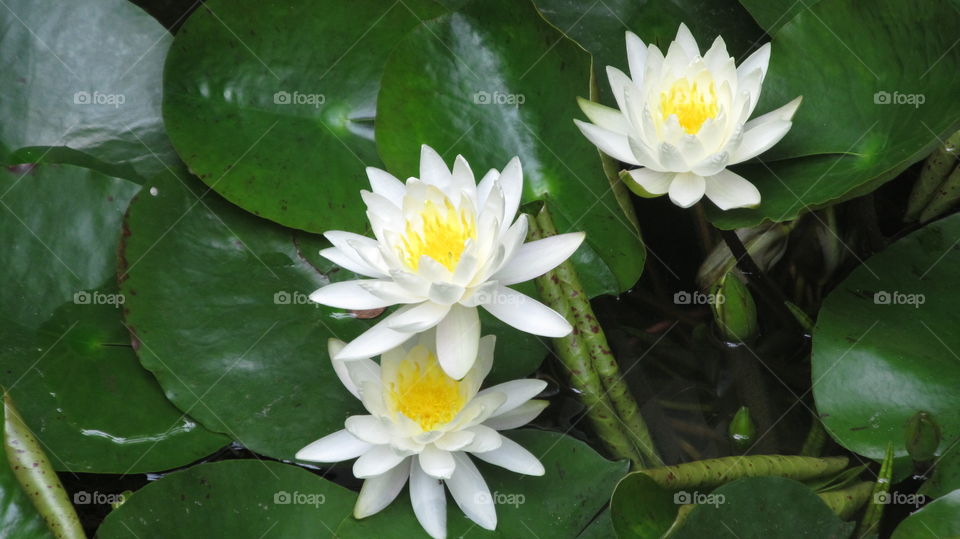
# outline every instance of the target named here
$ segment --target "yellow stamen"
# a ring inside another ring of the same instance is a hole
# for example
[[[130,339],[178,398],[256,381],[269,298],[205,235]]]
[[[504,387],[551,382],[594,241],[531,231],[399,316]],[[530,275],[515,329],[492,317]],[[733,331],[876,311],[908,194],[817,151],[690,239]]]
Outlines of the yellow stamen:
[[[475,223],[472,215],[464,210],[458,211],[449,200],[445,199],[442,206],[428,200],[416,217],[407,221],[405,233],[399,250],[401,259],[411,270],[418,271],[420,257],[426,255],[452,271],[456,268],[465,247],[466,241],[476,237]]]
[[[676,115],[682,128],[689,134],[696,134],[707,119],[716,117],[718,111],[715,84],[711,81],[705,89],[701,83],[695,82],[691,83],[686,77],[675,80],[669,90],[660,93],[660,107],[663,120],[667,120],[670,115]]]
[[[411,351],[405,359],[398,366],[395,380],[389,384],[389,399],[395,409],[419,424],[424,431],[429,431],[452,420],[466,404],[466,394],[461,382],[447,376],[440,367],[435,355],[424,348],[418,347]]]

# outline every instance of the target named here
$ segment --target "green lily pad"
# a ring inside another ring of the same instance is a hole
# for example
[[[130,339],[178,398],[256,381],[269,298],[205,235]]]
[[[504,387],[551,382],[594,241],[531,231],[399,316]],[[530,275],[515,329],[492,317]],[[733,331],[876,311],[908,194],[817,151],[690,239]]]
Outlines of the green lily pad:
[[[126,473],[161,470],[183,465],[209,454],[229,441],[205,430],[167,401],[155,379],[141,367],[131,347],[129,332],[122,326],[121,311],[125,298],[119,294],[116,282],[117,251],[124,210],[140,187],[132,183],[73,166],[41,165],[0,170],[0,244],[8,246],[0,274],[0,301],[4,306],[0,330],[0,380],[18,403],[22,415],[49,453],[55,469],[104,473]]]
[[[391,172],[403,177],[417,174],[421,144],[430,144],[450,163],[456,154],[463,154],[478,175],[492,168],[500,169],[515,155],[520,157],[524,174],[524,203],[543,199],[549,206],[560,232],[585,230],[588,238],[573,258],[590,297],[605,293],[614,294],[632,287],[642,271],[645,252],[639,233],[621,207],[601,164],[596,148],[580,135],[572,121],[578,113],[576,97],[590,94],[591,57],[539,17],[532,4],[510,0],[473,1],[458,12],[429,21],[409,34],[396,48],[386,66],[377,105],[377,148]]]
[[[644,43],[656,43],[664,52],[676,35],[681,22],[686,24],[702,48],[708,47],[718,35],[723,37],[729,51],[739,58],[762,41],[763,32],[753,21],[737,0],[607,0],[589,4],[578,0],[533,0],[537,7],[546,19],[593,55],[598,76],[600,92],[604,102],[612,106],[616,103],[611,95],[605,72],[605,66],[613,66],[627,72],[625,32],[629,30],[638,35]]]
[[[160,108],[162,64],[172,38],[164,27],[138,7],[125,0],[7,0],[0,11],[0,65],[4,66],[5,87],[0,96],[0,164],[35,163],[46,150],[61,152],[71,148],[107,163],[129,167],[134,176],[149,177],[177,158],[165,134]],[[44,147],[40,152],[30,150],[36,147]]]
[[[498,527],[492,532],[482,529],[467,518],[448,495],[448,536],[509,537],[527,536],[548,537],[572,536],[587,527],[607,502],[616,482],[627,471],[628,463],[607,461],[583,442],[558,433],[526,429],[505,433],[540,459],[546,469],[543,477],[522,476],[474,459],[497,504]],[[336,530],[337,535],[346,539],[367,537],[404,538],[426,536],[412,511],[408,491],[404,490],[392,504],[381,512],[365,519],[346,518]]]
[[[805,10],[816,4],[820,0],[806,0],[802,1],[788,0],[738,0],[748,10],[750,14],[767,33],[772,35],[782,26],[787,23],[800,12]]]
[[[882,459],[888,442],[892,442],[900,468],[908,465],[905,425],[917,411],[928,411],[941,427],[940,455],[960,434],[960,363],[955,352],[960,349],[958,299],[955,278],[960,265],[960,252],[955,241],[960,235],[960,215],[955,215],[910,234],[864,262],[826,298],[819,315],[813,338],[812,365],[813,393],[818,410],[828,431],[838,443],[850,450],[876,460]]]
[[[156,196],[143,194],[131,203],[127,223],[129,232],[123,252],[122,291],[127,300],[127,321],[137,336],[139,360],[155,375],[171,401],[209,429],[229,435],[252,450],[275,458],[292,459],[297,450],[326,434],[342,428],[345,417],[364,411],[359,401],[343,388],[334,372],[327,353],[327,342],[332,336],[349,342],[379,319],[359,319],[350,313],[309,302],[308,294],[330,282],[358,278],[317,255],[328,243],[320,236],[288,229],[247,213],[212,193],[194,178],[181,171],[179,177],[167,172],[148,182]],[[490,381],[501,381],[529,374],[539,365],[548,350],[535,338],[502,325],[486,324],[483,333],[498,335],[497,354]]]
[[[925,506],[918,511],[914,512],[899,524],[892,535],[892,539],[925,539],[931,537],[960,537],[960,490],[956,490]]]
[[[955,490],[960,490],[960,453],[951,450],[946,452],[943,456],[935,461],[935,468],[928,480],[924,482],[918,492],[923,495],[935,498],[943,496]]]
[[[618,483],[611,500],[611,514],[614,528],[619,538],[658,539],[664,536],[676,520],[680,505],[677,502],[673,492],[661,486],[648,475],[642,472],[634,472],[626,476]]]
[[[677,539],[711,537],[762,538],[778,538],[793,539],[797,537],[826,538],[848,537],[855,523],[845,523],[808,487],[794,480],[777,477],[755,477],[736,480],[709,493],[695,492],[682,492],[682,501],[691,500],[696,504],[681,525],[671,537]]]
[[[359,190],[370,187],[363,168],[380,165],[373,139],[375,103],[384,62],[397,41],[420,21],[442,13],[442,7],[428,0],[406,0],[398,4],[376,0],[296,0],[279,5],[253,0],[211,0],[199,7],[179,30],[170,51],[165,70],[163,114],[173,144],[192,172],[230,201],[254,213],[284,225],[313,232],[335,229],[362,232],[367,225]]]
[[[233,460],[203,464],[170,474],[144,487],[129,497],[122,506],[110,513],[98,529],[97,535],[100,539],[139,537],[271,537],[296,538],[330,537],[339,522],[352,511],[357,494],[298,467],[265,460]]]
[[[804,212],[868,193],[927,155],[940,140],[960,128],[960,102],[956,99],[960,82],[960,48],[954,47],[956,36],[960,34],[960,12],[949,2],[930,0],[906,3],[895,0],[880,0],[869,4],[853,0],[823,0],[796,15],[773,34],[770,66],[755,116],[780,106],[800,95],[804,97],[788,136],[760,158],[764,163],[735,167],[737,172],[757,185],[763,200],[758,208],[723,212],[711,207],[708,216],[716,226],[726,229],[754,226],[765,220],[777,222],[791,220]]]

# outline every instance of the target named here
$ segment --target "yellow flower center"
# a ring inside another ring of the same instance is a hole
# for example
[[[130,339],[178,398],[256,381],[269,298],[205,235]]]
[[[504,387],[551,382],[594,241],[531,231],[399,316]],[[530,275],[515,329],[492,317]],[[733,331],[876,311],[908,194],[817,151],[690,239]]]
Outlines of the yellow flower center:
[[[432,201],[426,201],[422,209],[416,217],[407,220],[405,233],[399,250],[401,258],[410,269],[418,271],[420,257],[425,255],[453,271],[459,262],[467,240],[477,237],[473,215],[464,210],[458,211],[449,200],[445,198],[443,206],[436,204]]]
[[[430,352],[417,354],[415,349],[398,367],[395,381],[390,383],[389,396],[394,408],[420,425],[425,432],[452,420],[466,404],[465,392],[461,386],[461,382],[447,376],[441,368],[434,354]]]
[[[665,122],[672,114],[676,115],[682,128],[689,134],[696,134],[707,119],[716,117],[718,110],[715,86],[712,81],[705,87],[702,83],[695,82],[691,83],[688,78],[680,78],[674,82],[668,90],[660,93],[660,105],[662,117]]]

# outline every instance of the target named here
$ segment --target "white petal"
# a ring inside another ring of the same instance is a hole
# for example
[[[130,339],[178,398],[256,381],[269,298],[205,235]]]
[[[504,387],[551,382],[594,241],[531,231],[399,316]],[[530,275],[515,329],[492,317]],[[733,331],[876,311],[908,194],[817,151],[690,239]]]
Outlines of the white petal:
[[[731,164],[735,164],[752,158],[764,152],[780,141],[789,131],[792,126],[791,120],[802,100],[802,97],[798,97],[785,105],[768,113],[751,120],[744,125],[743,136],[734,153]]]
[[[743,77],[759,69],[761,72],[761,80],[765,77],[770,59],[771,44],[768,42],[755,51],[737,67],[738,77]]]
[[[406,193],[406,189],[403,183],[393,175],[383,170],[373,167],[367,167],[366,172],[373,192],[387,199],[399,202]]]
[[[703,56],[704,63],[711,72],[719,72],[727,61],[731,58],[728,52],[724,41],[720,35],[714,41],[711,46]]]
[[[476,188],[475,178],[471,168],[465,158],[461,155],[456,156],[452,173],[453,187],[462,192],[466,192],[472,194]]]
[[[688,28],[685,24],[681,23],[679,27],[675,40],[682,48],[690,61],[700,56],[700,52],[697,42]]]
[[[492,530],[496,529],[497,519],[495,507],[488,487],[479,471],[466,454],[458,452],[453,455],[456,460],[456,470],[451,478],[445,482],[457,504],[467,517],[485,529]]]
[[[548,405],[548,401],[542,400],[530,400],[508,412],[492,416],[486,420],[483,424],[499,431],[513,429],[525,425],[536,418]]]
[[[455,462],[451,453],[445,450],[439,449],[433,444],[428,444],[419,455],[419,464],[425,473],[437,479],[449,479],[454,472],[455,468]]]
[[[690,207],[701,199],[705,190],[705,182],[703,177],[690,173],[682,173],[676,175],[671,183],[669,191],[669,195],[673,203],[683,208]]]
[[[473,454],[475,457],[487,462],[517,473],[534,476],[544,476],[545,470],[541,462],[530,452],[515,442],[506,437],[502,437],[502,443],[500,447],[494,450],[486,452]]]
[[[379,445],[387,444],[390,439],[390,434],[387,428],[380,419],[371,415],[362,415],[358,416],[350,416],[345,422],[346,430],[352,434],[357,438],[370,444]]]
[[[522,167],[519,158],[514,156],[507,164],[500,173],[500,178],[495,182],[499,184],[503,192],[503,218],[499,221],[504,224],[513,222],[519,206],[522,195],[523,181],[523,176]]]
[[[562,337],[567,335],[572,331],[572,327],[563,316],[536,300],[504,286],[498,286],[491,302],[482,304],[484,308],[494,316],[507,324],[523,331],[537,335],[549,337]]]
[[[454,431],[445,433],[443,436],[434,441],[434,445],[439,449],[447,451],[458,451],[472,442],[475,436],[473,432],[469,430],[462,430],[460,431]]]
[[[545,273],[569,258],[579,247],[585,238],[585,234],[581,232],[562,234],[523,244],[514,257],[491,278],[498,281],[503,285],[510,285],[527,281]]]
[[[600,127],[625,136],[631,131],[630,125],[623,113],[616,109],[578,97],[578,103],[581,109],[591,122]]]
[[[366,479],[363,484],[353,512],[354,518],[361,519],[377,513],[388,506],[397,496],[402,489],[409,476],[410,468],[405,462],[382,474]]]
[[[452,378],[459,380],[463,378],[471,368],[478,357],[480,334],[480,322],[476,307],[465,307],[461,305],[454,305],[446,316],[437,327],[437,340],[436,347],[438,360],[445,373]]]
[[[469,429],[474,435],[473,441],[464,447],[461,451],[473,453],[480,453],[494,450],[500,447],[504,438],[496,430],[482,424],[473,426]]]
[[[636,157],[632,153],[628,139],[625,135],[618,134],[612,131],[575,119],[574,122],[586,138],[606,154],[620,161],[634,165],[640,165]]]
[[[521,379],[505,382],[488,388],[480,392],[480,395],[497,392],[504,394],[507,398],[505,402],[493,413],[492,417],[512,410],[533,398],[544,390],[547,385],[546,381],[535,379]]]
[[[626,46],[630,75],[635,85],[641,86],[643,81],[647,48],[641,39],[632,32],[626,31]]]
[[[330,247],[320,251],[319,254],[335,264],[355,273],[369,277],[379,278],[386,275],[359,258],[355,252],[351,253],[340,249],[336,247]]]
[[[705,178],[707,197],[722,210],[726,210],[734,208],[753,207],[760,203],[761,196],[757,188],[749,181],[729,170],[725,170],[716,175]]]
[[[367,207],[367,213],[377,216],[387,223],[399,223],[403,217],[399,206],[400,200],[391,200],[379,194],[364,190],[361,190],[361,197]]]
[[[440,156],[434,149],[425,144],[421,146],[420,168],[419,179],[423,182],[443,189],[449,185],[452,179],[450,171]]]
[[[340,430],[313,442],[296,453],[295,459],[314,462],[338,462],[355,458],[372,449],[372,445],[358,439],[346,430]]]
[[[729,152],[721,152],[708,157],[703,160],[692,168],[691,172],[704,177],[716,174],[725,168],[729,162]]]
[[[382,308],[394,304],[370,293],[362,285],[364,280],[353,280],[351,281],[343,281],[330,284],[313,292],[309,297],[311,301],[336,308],[361,310]]]
[[[382,474],[390,470],[402,462],[406,457],[406,455],[400,454],[389,446],[385,445],[378,445],[373,447],[358,458],[353,467],[353,473],[356,478],[367,478]]]
[[[664,142],[659,145],[657,158],[659,163],[666,171],[679,172],[687,172],[689,168],[685,159],[677,147],[667,142]],[[675,120],[675,117],[671,116]]]
[[[399,332],[388,327],[390,317],[388,316],[349,343],[336,355],[334,359],[345,361],[373,357],[399,345],[408,340],[413,335],[409,333]]]
[[[362,282],[361,286],[367,291],[373,295],[380,298],[385,301],[389,301],[391,305],[396,304],[405,304],[417,302],[422,302],[424,298],[413,294],[407,288],[392,280],[369,279]]]
[[[450,305],[441,305],[428,301],[402,308],[387,318],[389,319],[388,327],[399,332],[410,333],[418,333],[424,331],[433,327],[440,323],[450,310]]]
[[[410,476],[410,494],[413,510],[420,524],[429,535],[435,539],[446,538],[446,498],[442,481],[433,478],[428,475],[420,468],[417,459],[411,459]]]
[[[606,71],[612,94],[617,104],[618,109],[622,112],[626,114],[627,95],[630,90],[636,88],[629,77],[616,67],[611,66],[607,66]]]
[[[676,174],[671,172],[659,172],[646,168],[637,168],[626,172],[636,185],[631,187],[637,187],[643,191],[639,192],[636,188],[631,188],[632,191],[643,196],[659,196],[665,194],[669,191],[669,186]]]
[[[482,208],[485,204],[486,200],[489,195],[494,184],[499,178],[500,172],[495,169],[490,169],[481,179],[477,186],[477,207]]]

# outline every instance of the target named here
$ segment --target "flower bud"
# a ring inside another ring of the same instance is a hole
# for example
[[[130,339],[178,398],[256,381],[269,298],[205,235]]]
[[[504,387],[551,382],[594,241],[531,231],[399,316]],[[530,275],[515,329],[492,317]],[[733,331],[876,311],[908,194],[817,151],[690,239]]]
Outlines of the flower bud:
[[[736,413],[730,423],[728,429],[729,438],[734,447],[740,450],[746,450],[753,444],[756,438],[756,427],[750,415],[748,407],[742,406]]]
[[[756,305],[748,289],[735,273],[726,274],[712,290],[713,296],[711,307],[720,335],[727,341],[738,343],[752,339],[758,332]]]

